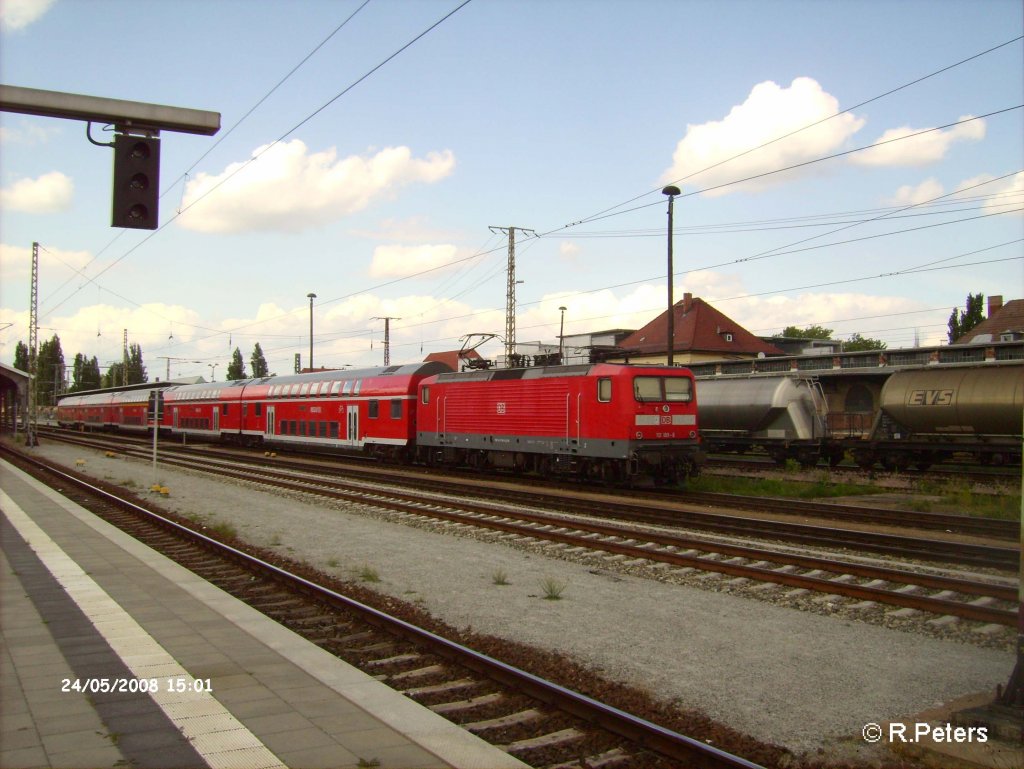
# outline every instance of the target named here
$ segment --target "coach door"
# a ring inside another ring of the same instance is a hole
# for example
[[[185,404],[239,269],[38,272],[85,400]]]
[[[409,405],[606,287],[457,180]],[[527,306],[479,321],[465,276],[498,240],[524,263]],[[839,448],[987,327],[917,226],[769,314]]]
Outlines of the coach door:
[[[266,408],[266,412],[265,435],[273,437],[276,433],[276,429],[275,406],[269,405]]]
[[[353,447],[359,447],[363,444],[359,432],[359,405],[351,404],[347,405],[346,416],[347,422],[346,445]]]

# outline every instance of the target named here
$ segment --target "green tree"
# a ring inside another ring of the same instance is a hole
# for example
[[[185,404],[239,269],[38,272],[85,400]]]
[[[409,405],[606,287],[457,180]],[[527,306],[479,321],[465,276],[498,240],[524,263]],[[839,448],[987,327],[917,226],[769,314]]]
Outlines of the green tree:
[[[86,389],[82,384],[83,373],[86,362],[85,356],[81,353],[76,353],[72,366],[72,380],[68,392],[77,392]]]
[[[124,366],[123,362],[116,362],[111,364],[103,375],[101,385],[104,388],[110,388],[120,386],[124,383],[123,374],[124,370]]]
[[[886,343],[876,339],[863,337],[858,333],[853,333],[848,341],[843,343],[842,348],[843,352],[849,352],[871,350],[883,350],[887,347]]]
[[[68,392],[77,392],[99,388],[102,380],[98,360],[95,355],[90,359],[78,352],[75,357],[72,369],[72,382]]]
[[[827,340],[832,338],[833,330],[824,328],[818,325],[812,325],[802,329],[795,326],[788,326],[780,333],[775,335],[774,338],[785,338],[814,339]]]
[[[129,346],[129,352],[127,364],[127,372],[125,376],[126,368],[124,361],[112,363],[107,372],[103,377],[102,384],[103,388],[117,387],[126,384],[136,384],[148,382],[148,374],[144,364],[140,345],[134,343]]]
[[[231,362],[229,364],[227,370],[226,379],[230,381],[244,379],[246,376],[244,362],[240,349],[236,347],[233,353]]]
[[[254,347],[250,360],[252,375],[255,378],[267,377],[269,369],[260,345],[257,341]],[[236,353],[238,352],[236,348]]]
[[[60,341],[58,335],[54,334],[51,338],[40,343],[37,361],[37,366],[35,384],[37,401],[38,405],[54,405],[58,395],[63,394],[65,363]]]
[[[148,374],[144,364],[140,345],[134,343],[129,346],[128,373],[127,380],[129,384],[136,384],[148,382]]]
[[[13,366],[18,369],[25,372],[28,372],[30,363],[29,349],[27,344],[19,340],[16,345]]]
[[[982,293],[967,294],[965,310],[954,307],[948,322],[948,340],[951,344],[979,324],[985,319],[983,303],[984,297]]]

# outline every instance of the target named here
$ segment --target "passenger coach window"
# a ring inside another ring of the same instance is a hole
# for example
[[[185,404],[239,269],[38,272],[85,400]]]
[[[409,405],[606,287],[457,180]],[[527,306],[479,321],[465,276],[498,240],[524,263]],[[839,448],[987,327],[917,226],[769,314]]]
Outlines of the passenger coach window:
[[[368,417],[372,419],[378,418],[379,414],[379,401],[376,399],[372,399],[368,401]]]
[[[402,401],[399,399],[392,399],[390,402],[390,411],[391,419],[402,419]]]
[[[599,402],[610,402],[612,398],[612,383],[610,378],[598,378],[598,398]]]

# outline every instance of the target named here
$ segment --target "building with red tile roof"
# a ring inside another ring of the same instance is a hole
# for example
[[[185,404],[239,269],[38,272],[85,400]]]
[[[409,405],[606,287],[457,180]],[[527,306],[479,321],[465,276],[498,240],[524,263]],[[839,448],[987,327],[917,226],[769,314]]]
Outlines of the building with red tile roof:
[[[674,362],[684,364],[713,360],[742,359],[782,355],[783,351],[753,334],[703,300],[686,293],[681,301],[674,304],[674,335],[673,354]],[[667,361],[667,314],[667,310],[646,325],[621,341],[622,354],[609,359],[636,363],[663,363]]]
[[[474,362],[482,362],[484,361],[474,348],[469,350],[457,350],[433,353],[427,355],[424,361],[429,362],[437,361],[446,364],[454,371],[459,371],[465,368],[483,367],[478,365],[474,365]]]
[[[988,297],[987,319],[956,339],[953,344],[983,343],[1005,341],[1018,341],[1024,338],[1024,300],[1012,300],[1003,305],[1002,295]]]

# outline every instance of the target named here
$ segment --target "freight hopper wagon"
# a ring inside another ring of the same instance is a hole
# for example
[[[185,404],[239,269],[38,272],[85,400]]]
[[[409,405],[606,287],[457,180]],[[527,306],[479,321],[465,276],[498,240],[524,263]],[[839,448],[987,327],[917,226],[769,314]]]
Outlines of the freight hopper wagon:
[[[842,457],[842,449],[835,450],[828,445],[826,423],[828,411],[825,396],[816,380],[784,376],[762,376],[737,378],[700,380],[699,415],[704,446],[708,452],[745,453],[755,449],[765,451],[779,464],[793,459],[806,466],[814,466],[824,453],[835,466]]]
[[[703,459],[698,432],[696,390],[691,372],[683,368],[596,364],[442,374],[424,380],[420,386],[417,445],[421,462],[565,475],[616,482],[646,478],[665,483],[676,483],[698,472]]]
[[[847,442],[857,463],[867,469],[879,461],[886,469],[900,470],[913,466],[923,470],[934,464],[960,456],[990,465],[1019,464],[1021,460],[1022,420],[1024,416],[1024,365],[1009,365],[996,367],[964,367],[899,371],[888,378],[881,392],[881,406],[870,436],[864,440]]]

